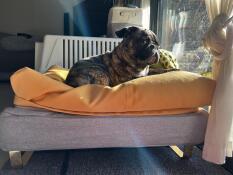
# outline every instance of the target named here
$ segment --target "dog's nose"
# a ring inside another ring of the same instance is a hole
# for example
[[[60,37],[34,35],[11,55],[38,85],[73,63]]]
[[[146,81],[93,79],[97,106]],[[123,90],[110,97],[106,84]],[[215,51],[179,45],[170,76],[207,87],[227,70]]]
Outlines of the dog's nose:
[[[149,47],[150,49],[154,49],[155,47],[154,43],[153,45],[152,43]]]

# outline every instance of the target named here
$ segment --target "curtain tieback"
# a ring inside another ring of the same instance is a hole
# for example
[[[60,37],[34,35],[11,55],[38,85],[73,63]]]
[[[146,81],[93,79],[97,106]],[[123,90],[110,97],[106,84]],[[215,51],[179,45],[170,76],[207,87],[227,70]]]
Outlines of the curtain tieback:
[[[214,56],[214,59],[218,60],[222,60],[225,58],[221,56],[223,53],[225,48],[226,42],[226,30],[224,30],[227,26],[233,19],[233,16],[229,18],[226,14],[219,14],[219,15],[215,17],[210,27],[206,33],[205,34],[203,40],[204,47],[209,50],[212,55]]]

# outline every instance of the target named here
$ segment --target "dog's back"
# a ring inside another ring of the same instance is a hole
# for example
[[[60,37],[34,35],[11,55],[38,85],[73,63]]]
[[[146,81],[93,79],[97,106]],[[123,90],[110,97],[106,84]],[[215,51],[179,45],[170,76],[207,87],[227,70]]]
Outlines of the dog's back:
[[[70,70],[65,81],[65,83],[73,87],[76,87],[81,86],[87,84],[93,84],[110,85],[110,80],[108,74],[108,70],[106,66],[103,62],[103,55],[101,55],[94,57],[90,57],[89,59],[80,61],[73,65],[73,66]]]

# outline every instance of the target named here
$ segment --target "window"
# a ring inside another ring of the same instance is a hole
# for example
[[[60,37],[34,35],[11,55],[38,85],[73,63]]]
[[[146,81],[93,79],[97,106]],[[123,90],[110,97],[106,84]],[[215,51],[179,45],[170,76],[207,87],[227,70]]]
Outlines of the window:
[[[158,8],[158,13],[157,32],[161,42],[161,47],[165,49],[170,50],[176,57],[179,63],[181,69],[184,70],[199,73],[206,75],[211,71],[211,64],[212,60],[210,55],[207,50],[203,47],[202,40],[203,35],[207,30],[209,23],[204,1],[202,0],[157,0]]]

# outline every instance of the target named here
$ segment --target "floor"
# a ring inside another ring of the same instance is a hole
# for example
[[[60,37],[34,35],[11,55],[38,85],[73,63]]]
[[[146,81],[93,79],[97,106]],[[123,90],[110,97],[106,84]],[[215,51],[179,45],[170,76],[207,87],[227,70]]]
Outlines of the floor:
[[[0,171],[0,175],[67,175],[125,175],[174,175],[179,175],[183,174],[188,175],[230,175],[230,173],[220,166],[209,163],[201,159],[201,150],[195,147],[193,157],[189,160],[183,160],[177,157],[169,147],[157,147],[155,148],[123,148],[95,149],[73,150],[49,151],[34,152],[34,153],[28,165],[22,169],[15,170],[10,167],[9,161],[5,163]],[[13,102],[13,93],[8,83],[0,83],[0,112],[7,106],[12,106]],[[1,162],[5,162],[8,158],[5,152],[0,151],[0,169],[1,167]]]
[[[22,169],[14,170],[10,167],[9,162],[6,164],[0,172],[0,175],[230,175],[230,173],[220,166],[209,163],[201,159],[201,151],[197,148],[195,148],[193,157],[191,159],[187,160],[180,159],[169,147],[156,147],[154,148],[126,148],[92,149],[77,150],[57,151],[51,151],[35,152],[32,157],[27,166]]]

